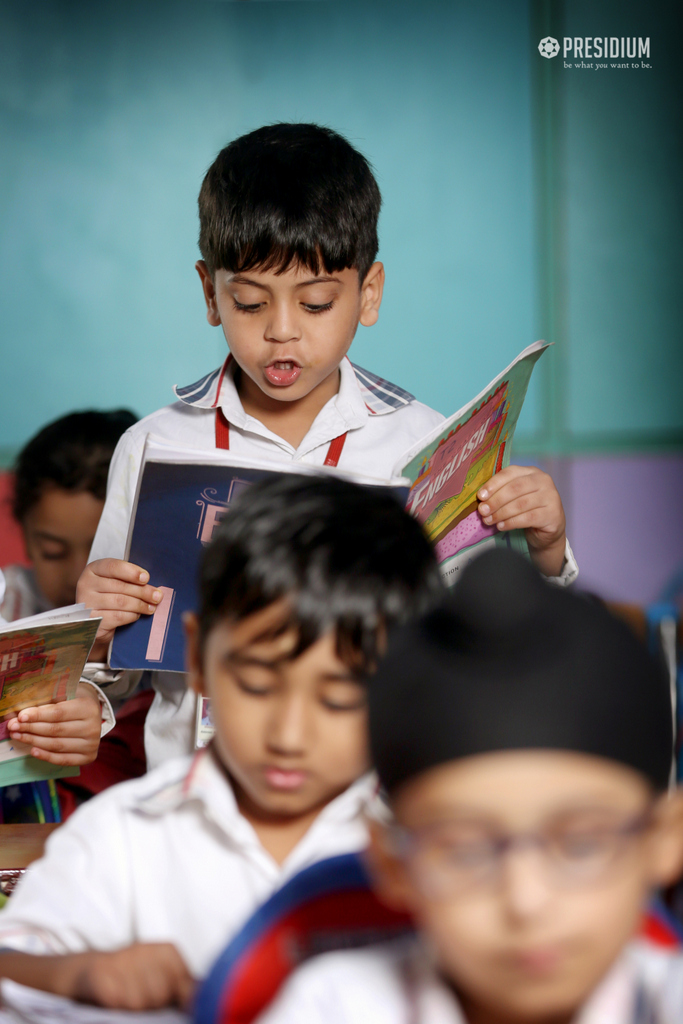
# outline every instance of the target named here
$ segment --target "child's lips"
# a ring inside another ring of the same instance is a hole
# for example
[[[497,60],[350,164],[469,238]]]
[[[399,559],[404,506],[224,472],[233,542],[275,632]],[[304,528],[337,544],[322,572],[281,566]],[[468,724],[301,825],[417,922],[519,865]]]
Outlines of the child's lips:
[[[264,369],[264,375],[270,384],[277,387],[284,387],[289,386],[295,382],[302,372],[302,368],[299,364],[292,360],[276,360],[268,364]]]
[[[511,960],[516,969],[527,975],[539,977],[546,976],[555,972],[563,959],[563,953],[561,945],[550,945],[515,951],[512,955]]]
[[[265,778],[270,788],[282,791],[293,791],[302,787],[307,779],[307,772],[301,770],[276,768],[272,766],[267,766],[264,770]]]

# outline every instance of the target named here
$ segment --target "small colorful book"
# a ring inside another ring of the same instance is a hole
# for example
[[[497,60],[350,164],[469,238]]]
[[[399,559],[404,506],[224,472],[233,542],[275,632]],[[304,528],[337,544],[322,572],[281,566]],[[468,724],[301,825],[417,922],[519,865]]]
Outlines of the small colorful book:
[[[30,756],[30,746],[9,739],[6,722],[26,708],[72,699],[74,695],[101,619],[89,618],[89,610],[81,604],[33,616],[0,626],[0,786],[12,785],[22,782],[78,775],[79,768],[52,765]]]

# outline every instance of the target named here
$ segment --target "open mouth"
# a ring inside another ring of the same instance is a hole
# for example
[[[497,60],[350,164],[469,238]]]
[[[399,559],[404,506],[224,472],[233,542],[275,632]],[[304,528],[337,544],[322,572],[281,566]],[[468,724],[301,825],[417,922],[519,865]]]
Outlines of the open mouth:
[[[302,369],[299,364],[291,360],[278,360],[273,362],[264,368],[264,374],[269,383],[279,387],[291,385],[297,380],[301,373]]]

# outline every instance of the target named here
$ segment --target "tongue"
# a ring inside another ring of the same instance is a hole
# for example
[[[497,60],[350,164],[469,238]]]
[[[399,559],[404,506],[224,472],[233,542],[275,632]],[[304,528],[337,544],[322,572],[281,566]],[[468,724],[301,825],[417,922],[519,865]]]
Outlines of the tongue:
[[[301,372],[301,367],[296,364],[290,363],[287,369],[281,368],[274,365],[267,366],[264,371],[266,378],[271,385],[278,386],[287,386],[293,384],[298,378]]]

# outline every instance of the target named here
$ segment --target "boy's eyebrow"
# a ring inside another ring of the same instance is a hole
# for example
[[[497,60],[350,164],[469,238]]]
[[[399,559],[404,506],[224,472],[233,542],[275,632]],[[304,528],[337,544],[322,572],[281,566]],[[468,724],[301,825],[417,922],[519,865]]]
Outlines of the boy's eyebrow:
[[[243,284],[269,291],[268,286],[250,278],[242,274],[237,274],[231,279],[230,283]],[[300,288],[319,283],[341,283],[340,278],[329,276],[318,276],[299,283],[294,287]]]
[[[301,288],[310,285],[320,283],[341,283],[340,278],[329,276],[321,276],[309,279],[296,285],[297,288]]]

